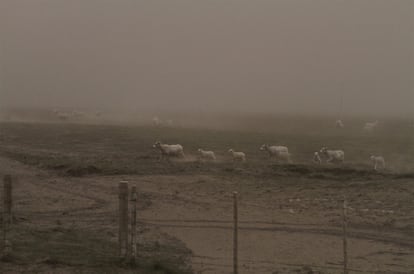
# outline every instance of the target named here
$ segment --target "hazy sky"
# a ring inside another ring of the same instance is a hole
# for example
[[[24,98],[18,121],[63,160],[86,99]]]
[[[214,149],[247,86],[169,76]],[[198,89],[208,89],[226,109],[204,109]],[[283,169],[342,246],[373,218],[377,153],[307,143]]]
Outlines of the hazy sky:
[[[340,104],[339,93],[344,92],[344,113],[407,114],[414,111],[414,0],[149,0],[0,0],[0,53],[1,105],[26,105],[115,107],[140,109],[199,110],[211,111],[308,112],[324,111],[336,113]]]

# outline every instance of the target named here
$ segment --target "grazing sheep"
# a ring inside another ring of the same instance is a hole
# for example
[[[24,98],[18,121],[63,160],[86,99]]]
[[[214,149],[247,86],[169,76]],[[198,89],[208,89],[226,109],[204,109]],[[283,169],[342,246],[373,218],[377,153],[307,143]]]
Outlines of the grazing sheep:
[[[371,156],[370,158],[373,164],[374,170],[378,170],[378,166],[380,165],[383,170],[385,167],[385,162],[384,157],[380,156]]]
[[[160,125],[162,124],[160,119],[156,116],[154,117],[153,117],[152,121],[152,125],[156,127],[162,126]]]
[[[70,113],[62,112],[58,112],[57,114],[57,118],[62,121],[67,121],[71,118],[71,114]]]
[[[278,154],[278,158],[276,159],[281,160],[288,163],[292,163],[291,158],[291,157],[290,153],[286,152],[281,152]]]
[[[198,149],[199,155],[199,159],[202,160],[202,159],[209,160],[214,160],[212,161],[216,160],[215,153],[212,151],[206,151],[202,149]]]
[[[364,127],[364,131],[368,132],[372,132],[373,131],[378,127],[378,123],[380,122],[376,121],[374,122],[369,122],[365,123]]]
[[[344,128],[344,122],[343,124],[342,120],[336,120],[335,125],[336,128]]]
[[[66,121],[70,119],[71,118],[71,114],[70,113],[61,111],[55,108],[52,112],[53,112],[53,113],[56,117],[57,118],[62,121]]]
[[[232,153],[233,159],[233,161],[240,161],[244,162],[246,161],[246,157],[245,153],[241,152],[236,152],[232,149],[229,149],[228,152]]]
[[[327,162],[328,163],[334,162],[338,162],[343,163],[344,161],[344,151],[340,150],[328,150],[327,147],[323,147],[322,149],[321,147],[320,153],[321,153],[327,157],[328,157]]]
[[[72,117],[82,119],[80,118],[84,118],[86,116],[84,112],[76,110],[73,110],[71,114]]]
[[[314,152],[313,162],[318,163],[316,164],[321,164],[322,162],[322,160],[318,152]]]
[[[290,155],[287,147],[285,146],[270,146],[266,144],[263,144],[260,148],[261,151],[266,151],[269,153],[269,157],[270,159],[275,158],[278,160],[280,159],[289,162],[291,162]]]
[[[160,156],[159,161],[161,161],[163,159],[169,160],[171,156],[172,157],[180,157],[184,158],[185,156],[183,149],[183,146],[178,144],[173,145],[163,144],[162,143],[158,141],[153,146],[153,148],[155,148],[159,149],[161,153]]]

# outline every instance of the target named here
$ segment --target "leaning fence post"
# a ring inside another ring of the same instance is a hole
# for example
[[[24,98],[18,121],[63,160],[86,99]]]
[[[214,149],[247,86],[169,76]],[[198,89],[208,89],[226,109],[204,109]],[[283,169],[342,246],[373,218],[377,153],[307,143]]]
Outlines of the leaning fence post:
[[[124,258],[127,257],[128,253],[128,182],[123,181],[119,183],[119,232],[118,236],[119,244],[119,256]]]
[[[347,221],[348,223],[347,216],[347,202],[345,197],[344,196],[343,205],[343,247],[343,260],[344,274],[348,274],[348,263],[347,244]]]
[[[10,229],[10,227],[12,223],[12,203],[13,205],[12,198],[12,179],[11,175],[5,175],[3,179],[4,188],[3,195],[4,206],[3,211],[3,236],[4,250],[4,254],[7,254],[11,252],[11,244],[8,238],[8,233]]]
[[[233,212],[234,214],[233,219],[234,223],[233,242],[233,274],[238,274],[238,194],[237,192],[233,192]]]
[[[137,197],[136,186],[133,186],[131,190],[131,199],[130,199],[132,207],[131,208],[131,255],[132,259],[136,259],[137,255],[137,245],[136,240],[137,220]]]

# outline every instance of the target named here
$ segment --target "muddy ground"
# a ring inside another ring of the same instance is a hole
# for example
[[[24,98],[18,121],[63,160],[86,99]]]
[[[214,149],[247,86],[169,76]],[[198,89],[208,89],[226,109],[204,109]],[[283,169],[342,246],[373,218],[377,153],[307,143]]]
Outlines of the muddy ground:
[[[288,138],[290,132],[274,133],[229,132],[212,130],[164,129],[106,126],[7,123],[1,126],[0,172],[14,175],[15,220],[12,235],[15,258],[1,262],[2,272],[106,273],[183,273],[190,270],[196,273],[232,273],[232,192],[239,192],[239,245],[240,273],[307,273],[311,271],[325,273],[342,273],[342,200],[345,195],[349,205],[349,267],[352,273],[414,273],[414,177],[410,166],[411,140],[404,135],[359,136],[354,132],[348,136],[328,134],[323,141],[308,135],[309,139]],[[116,255],[117,225],[117,186],[122,179],[138,187],[139,193],[139,221],[140,265],[136,267],[120,264]],[[247,164],[232,164],[224,152],[220,154],[218,163],[199,163],[191,152],[187,160],[158,163],[156,153],[150,148],[152,140],[169,134],[171,139],[188,141],[189,152],[199,146],[224,150],[230,145],[244,148],[251,157]],[[317,166],[308,161],[307,154],[324,142],[332,142],[337,139],[351,153],[345,166],[327,165]],[[296,148],[296,161],[292,165],[269,162],[265,156],[256,151],[262,140],[285,139],[289,146]],[[385,172],[373,172],[364,157],[387,140],[396,143],[382,151],[389,159],[394,155],[396,159]],[[236,141],[235,136],[244,136]]]

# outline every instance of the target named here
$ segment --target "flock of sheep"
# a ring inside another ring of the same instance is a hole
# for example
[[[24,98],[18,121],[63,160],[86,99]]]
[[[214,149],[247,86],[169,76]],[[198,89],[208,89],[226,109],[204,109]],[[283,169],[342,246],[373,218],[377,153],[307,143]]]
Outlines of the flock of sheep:
[[[155,127],[163,127],[161,126],[173,127],[174,125],[173,120],[170,119],[165,121],[162,120],[156,116],[154,117],[153,117],[152,121],[152,125]]]
[[[323,146],[320,151],[314,152],[313,159],[313,163],[322,164],[322,156],[326,158],[326,163],[343,163],[345,154],[343,150],[331,150]],[[163,144],[161,142],[157,142],[152,146],[160,151],[160,156],[159,161],[168,160],[172,157],[178,157],[185,158],[184,150],[182,145],[176,144],[175,145]],[[263,144],[259,150],[268,152],[270,160],[271,159],[288,163],[292,163],[291,156],[287,147],[285,146]],[[64,121],[75,118],[85,117],[86,113],[76,110],[69,112],[65,112],[54,109],[53,112],[58,119]],[[216,161],[216,154],[212,151],[200,149],[197,150],[199,161]],[[385,159],[381,156],[371,156],[370,158],[374,169],[385,168]],[[246,154],[243,152],[230,149],[227,152],[231,154],[233,161],[237,161],[246,162]],[[156,127],[163,127],[161,126],[173,127],[173,121],[169,120],[163,121],[155,116],[152,120],[152,125]],[[373,132],[378,126],[378,121],[364,123],[363,131]],[[338,128],[344,128],[344,124],[342,120],[339,119],[335,121],[335,126]],[[100,116],[101,112],[96,112],[95,115]]]
[[[376,119],[376,121],[370,122],[366,122],[363,128],[363,130],[367,132],[371,132],[375,130],[379,125],[379,123]],[[335,121],[335,127],[340,128],[344,128],[345,126],[342,120],[339,119]]]
[[[172,157],[178,157],[185,158],[184,149],[182,145],[178,144],[171,145],[162,143],[158,141],[159,142],[154,143],[153,148],[160,150],[160,156],[159,161],[168,160]],[[322,155],[326,158],[326,163],[343,163],[345,154],[343,150],[331,150],[326,147],[322,147],[319,152],[314,152],[313,161],[318,164],[322,163]],[[263,144],[259,150],[268,152],[269,158],[288,163],[292,163],[290,154],[288,148],[285,146]],[[214,151],[204,150],[200,148],[198,151],[199,160],[215,161],[216,157]],[[381,156],[371,156],[370,159],[372,162],[374,170],[383,169],[385,168],[385,159]],[[229,149],[228,151],[232,156],[233,161],[237,161],[246,162],[246,153]]]
[[[170,120],[161,120],[158,116],[154,116],[151,122],[154,127],[162,127],[164,126],[169,127],[173,127],[174,125],[173,120],[169,119]],[[374,121],[372,122],[366,122],[363,128],[364,131],[368,132],[372,132],[377,129],[378,125],[379,127],[379,123],[378,121]],[[344,122],[340,119],[339,119],[335,121],[335,127],[338,128],[344,128],[345,126]]]
[[[94,112],[96,113],[90,114],[89,114],[85,112],[77,110],[68,111],[64,111],[56,109],[53,109],[52,111],[54,115],[57,119],[61,121],[65,121],[81,119],[85,118],[92,115],[92,116],[99,117],[103,114],[99,111]]]

